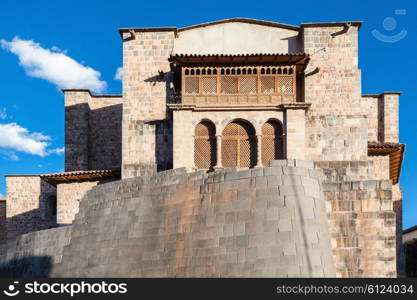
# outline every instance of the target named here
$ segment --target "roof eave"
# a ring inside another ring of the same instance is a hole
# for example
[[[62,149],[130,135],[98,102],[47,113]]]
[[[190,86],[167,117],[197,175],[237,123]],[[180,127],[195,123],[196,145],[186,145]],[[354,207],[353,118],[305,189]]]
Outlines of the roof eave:
[[[238,22],[252,24],[281,28],[285,29],[292,30],[299,32],[300,28],[299,26],[282,23],[275,22],[256,19],[246,18],[228,18],[230,19],[225,19],[203,23],[184,27],[180,28],[174,27],[141,27],[123,28],[119,28],[118,31],[122,39],[123,37],[123,33],[132,31],[139,32],[155,32],[174,31],[175,35],[179,32],[215,25],[233,22]]]
[[[381,97],[384,95],[391,95],[389,94],[400,95],[404,93],[401,91],[384,91],[386,92],[382,92],[379,94],[363,94],[360,96],[365,97],[372,97],[376,98]]]
[[[135,32],[167,32],[172,31],[176,34],[178,30],[178,28],[176,27],[134,27],[132,28],[119,28],[118,31],[121,38],[123,39],[123,33],[132,31],[133,30]]]
[[[300,31],[300,27],[298,26],[282,23],[275,22],[256,19],[246,18],[241,18],[237,17],[239,18],[233,18],[225,19],[214,21],[198,24],[184,27],[178,29],[178,32],[204,27],[221,24],[233,22],[238,22],[252,24],[267,26],[280,28],[292,30],[296,31]]]
[[[327,27],[340,26],[344,26],[349,25],[358,27],[358,29],[360,29],[363,23],[363,21],[341,21],[337,22],[321,22],[305,23],[301,23],[300,26],[301,28],[310,27]]]
[[[120,94],[94,94],[88,89],[69,89],[65,88],[60,90],[65,94],[67,92],[83,92],[90,93],[88,94],[92,97],[105,97],[109,98],[114,97],[121,97],[124,95]]]

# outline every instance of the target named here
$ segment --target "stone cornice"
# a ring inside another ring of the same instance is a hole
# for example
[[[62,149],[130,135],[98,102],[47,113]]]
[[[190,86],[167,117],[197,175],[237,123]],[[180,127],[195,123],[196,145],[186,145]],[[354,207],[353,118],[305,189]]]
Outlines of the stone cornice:
[[[396,95],[400,95],[404,93],[400,91],[386,91],[384,92],[383,92],[379,94],[363,94],[360,96],[365,97],[372,97],[376,98],[381,97],[385,95],[389,95],[391,94]]]
[[[88,94],[92,97],[105,97],[109,98],[116,97],[123,97],[123,95],[121,94],[92,94],[92,92],[88,89],[61,89],[61,90],[64,94],[67,92],[83,92],[90,93]]]

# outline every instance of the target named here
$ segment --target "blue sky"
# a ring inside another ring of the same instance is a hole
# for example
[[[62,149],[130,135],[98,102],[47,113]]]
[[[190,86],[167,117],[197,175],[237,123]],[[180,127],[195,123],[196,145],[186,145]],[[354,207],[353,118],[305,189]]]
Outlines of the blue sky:
[[[70,83],[108,93],[121,93],[121,82],[115,78],[116,69],[122,65],[122,45],[117,29],[121,27],[148,27],[171,26],[181,27],[224,18],[241,17],[261,19],[297,25],[301,23],[314,22],[360,20],[365,22],[360,31],[359,52],[363,93],[379,93],[383,91],[402,91],[400,110],[400,141],[408,144],[400,183],[404,191],[404,228],[417,224],[417,163],[417,140],[415,136],[416,127],[414,123],[417,110],[416,77],[414,73],[417,68],[417,5],[411,1],[300,1],[216,1],[132,1],[128,0],[108,1],[65,0],[59,1],[42,0],[22,1],[1,0],[0,9],[0,84],[0,129],[3,134],[3,148],[0,144],[0,174],[34,174],[63,171],[64,158],[61,152],[64,142],[64,126],[63,95],[58,88]],[[79,74],[77,83],[57,72],[59,67],[73,70],[72,74]],[[42,56],[51,57],[51,65],[45,66],[34,65]],[[0,177],[0,194],[5,195],[5,179]],[[27,57],[25,50],[36,49],[34,57]],[[379,38],[374,36],[376,29]]]

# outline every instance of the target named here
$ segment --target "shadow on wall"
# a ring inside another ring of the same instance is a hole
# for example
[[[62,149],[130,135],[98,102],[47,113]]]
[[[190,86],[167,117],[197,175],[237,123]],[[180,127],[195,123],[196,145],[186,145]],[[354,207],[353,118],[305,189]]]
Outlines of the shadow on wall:
[[[83,103],[66,107],[65,116],[65,167],[66,171],[84,170],[91,169],[113,169],[120,168],[121,164],[122,115],[122,104],[118,104],[101,107],[92,110],[88,104]]]
[[[115,169],[120,168],[121,164],[122,134],[122,104],[118,104],[95,109],[90,109],[89,114],[89,126],[88,149],[88,155],[89,169]]]
[[[406,272],[406,277],[417,277],[417,239],[413,239],[404,243],[405,258]]]
[[[172,151],[173,147],[173,139],[172,112],[166,109],[166,115],[164,120],[154,120],[146,123],[151,124],[155,126],[155,145],[156,167],[158,172],[171,169],[173,168],[173,155]],[[174,91],[170,84],[173,82],[173,76],[172,72],[167,72],[159,71],[159,74],[148,78],[143,81],[151,83],[154,87],[158,83],[165,83],[166,104],[173,103],[173,95]]]
[[[290,36],[292,37],[283,38],[280,40],[284,40],[288,41],[288,53],[297,53],[301,52],[300,45],[299,37],[297,36]]]
[[[39,209],[35,209],[11,217],[6,220],[7,224],[8,238],[12,238],[19,235],[35,231],[57,227],[57,222],[56,215],[46,215]]]
[[[52,258],[49,256],[30,256],[19,259],[15,259],[8,262],[0,265],[0,278],[6,278],[15,277],[24,278],[41,277],[45,278],[50,276],[52,269]]]
[[[161,120],[149,121],[145,123],[153,126],[153,130],[155,130],[155,147],[156,169],[158,172],[168,170],[173,168],[173,154],[172,150],[173,144],[172,134],[173,136],[172,124],[172,120],[169,116],[167,120]]]

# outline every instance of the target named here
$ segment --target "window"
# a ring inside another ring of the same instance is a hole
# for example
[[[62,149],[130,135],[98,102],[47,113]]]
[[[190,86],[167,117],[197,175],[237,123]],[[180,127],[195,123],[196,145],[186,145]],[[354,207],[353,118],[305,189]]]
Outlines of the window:
[[[283,129],[281,123],[273,120],[270,120],[264,124],[262,128],[262,164],[267,167],[269,160],[284,159],[283,134]]]
[[[295,90],[296,82],[295,65],[291,66],[217,66],[195,67],[187,66],[182,69],[182,103],[187,104],[191,103],[208,104],[219,104],[223,105],[241,103],[241,104],[254,103],[274,103],[295,102]]]
[[[222,135],[222,165],[225,167],[254,167],[256,163],[256,140],[255,131],[251,124],[243,121],[233,121],[226,126]]]
[[[216,163],[216,154],[217,152],[215,131],[215,127],[213,123],[209,121],[203,121],[196,125],[195,129],[194,148],[194,158],[195,166],[199,169],[212,169]]]

